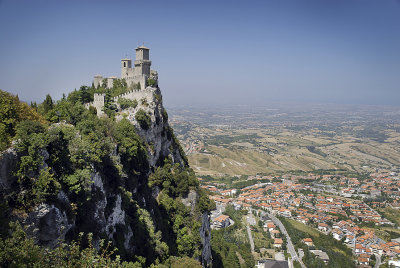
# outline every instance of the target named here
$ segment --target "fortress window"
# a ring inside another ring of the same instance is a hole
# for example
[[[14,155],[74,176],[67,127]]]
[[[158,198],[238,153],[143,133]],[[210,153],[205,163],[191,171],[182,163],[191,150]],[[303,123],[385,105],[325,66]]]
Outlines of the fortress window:
[[[126,67],[126,62],[124,62],[124,67]]]

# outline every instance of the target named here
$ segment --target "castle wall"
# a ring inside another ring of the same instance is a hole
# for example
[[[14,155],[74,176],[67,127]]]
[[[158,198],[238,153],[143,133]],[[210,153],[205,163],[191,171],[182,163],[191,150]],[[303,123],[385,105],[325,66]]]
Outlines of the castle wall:
[[[133,90],[129,92],[122,94],[116,97],[114,97],[114,101],[117,102],[119,98],[123,98],[133,100],[137,100],[139,103],[143,98],[147,100],[147,103],[150,103],[154,101],[153,99],[154,97],[154,93],[156,89],[148,87],[148,88],[141,90]]]
[[[142,99],[146,99],[147,103],[151,103],[154,102],[155,91],[158,89],[149,87],[145,89],[133,90],[129,92],[125,93],[113,98],[114,102],[117,103],[119,98],[123,98],[131,100],[137,100],[139,104],[140,103]],[[85,107],[87,110],[91,106],[95,107],[99,116],[104,115],[103,108],[104,108],[105,98],[105,94],[99,94],[95,93],[94,96],[94,101],[89,103],[85,103]]]
[[[141,89],[145,89],[147,85],[146,83],[147,79],[148,78],[144,75],[135,75],[127,77],[125,79],[127,83],[128,88],[129,87],[138,83],[140,83],[141,87]]]

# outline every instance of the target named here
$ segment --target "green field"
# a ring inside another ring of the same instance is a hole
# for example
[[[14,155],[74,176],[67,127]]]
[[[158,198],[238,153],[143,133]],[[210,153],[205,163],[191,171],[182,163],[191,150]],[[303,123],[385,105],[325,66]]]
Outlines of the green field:
[[[378,210],[384,217],[393,222],[397,224],[398,225],[400,225],[400,211],[399,209],[389,208],[391,207],[388,207],[379,209]]]
[[[296,229],[310,235],[311,236],[315,237],[319,237],[321,233],[315,229],[311,227],[301,223],[294,220],[288,219],[287,221]]]

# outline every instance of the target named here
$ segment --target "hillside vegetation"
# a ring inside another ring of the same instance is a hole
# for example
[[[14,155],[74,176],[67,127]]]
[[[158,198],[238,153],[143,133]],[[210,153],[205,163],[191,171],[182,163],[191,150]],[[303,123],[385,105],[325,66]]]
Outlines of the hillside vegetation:
[[[161,113],[165,113],[160,99],[155,98],[155,121],[140,129],[126,119],[116,120],[114,116],[120,114],[117,108],[104,107],[111,110],[106,117],[97,117],[95,108],[85,109],[83,103],[88,100],[87,93],[93,91],[86,86],[56,102],[48,95],[43,103],[30,107],[7,92],[1,91],[1,151],[0,166],[3,173],[0,184],[1,212],[0,266],[62,266],[73,267],[92,266],[93,261],[100,267],[113,267],[123,265],[130,267],[147,267],[152,265],[156,267],[181,266],[198,267],[200,262],[206,263],[211,261],[202,256],[209,247],[201,236],[210,236],[202,216],[215,206],[202,191],[193,172],[184,161],[185,157],[171,129]],[[157,157],[155,166],[149,163],[149,157]],[[155,142],[161,143],[161,150],[153,147]],[[193,198],[188,205],[189,194]],[[150,142],[148,132],[154,140]],[[28,227],[23,230],[19,224]],[[98,251],[93,248],[103,249]]]

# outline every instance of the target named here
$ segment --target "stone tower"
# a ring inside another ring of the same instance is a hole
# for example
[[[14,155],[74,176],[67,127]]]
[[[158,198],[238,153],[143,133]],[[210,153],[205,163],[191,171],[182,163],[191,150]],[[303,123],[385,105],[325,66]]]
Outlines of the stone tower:
[[[130,59],[122,59],[121,62],[121,77],[122,79],[126,79],[127,77],[131,75],[132,64],[132,60]]]
[[[96,75],[95,74],[93,83],[95,88],[97,88],[101,85],[103,78],[101,75]]]
[[[148,78],[150,75],[150,70],[151,62],[149,59],[149,48],[148,48],[144,46],[139,46],[141,47],[136,48],[136,59],[134,62],[136,73],[138,75],[146,75]]]

